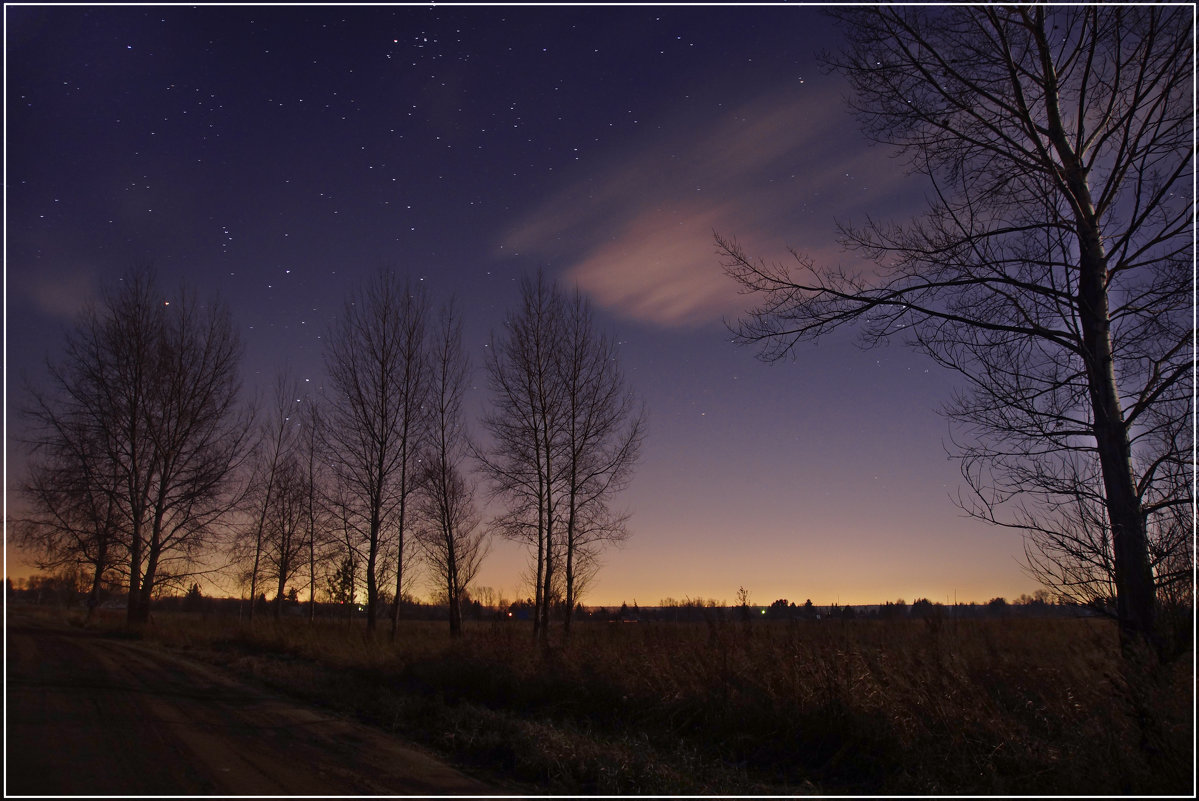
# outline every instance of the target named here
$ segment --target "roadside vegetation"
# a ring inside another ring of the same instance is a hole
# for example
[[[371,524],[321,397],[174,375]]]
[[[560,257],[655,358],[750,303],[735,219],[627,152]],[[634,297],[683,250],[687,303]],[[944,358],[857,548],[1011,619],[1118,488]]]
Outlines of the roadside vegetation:
[[[464,637],[451,638],[441,623],[403,620],[396,640],[368,633],[359,621],[258,620],[252,626],[223,616],[157,612],[144,640],[224,667],[237,674],[423,744],[461,765],[525,791],[565,793],[715,794],[1189,794],[1193,788],[1194,653],[1149,669],[1121,660],[1118,628],[1111,620],[1046,618],[777,621],[718,619],[688,623],[578,621],[568,642],[540,646],[515,621],[464,621]],[[121,622],[98,622],[118,635]]]

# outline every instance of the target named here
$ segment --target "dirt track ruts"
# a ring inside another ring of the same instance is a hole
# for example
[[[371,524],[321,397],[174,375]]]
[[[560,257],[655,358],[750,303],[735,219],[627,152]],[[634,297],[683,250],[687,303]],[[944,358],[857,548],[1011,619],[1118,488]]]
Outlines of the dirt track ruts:
[[[10,615],[6,629],[6,795],[485,795],[505,792],[467,776],[402,741],[371,728],[248,685],[212,667],[133,642],[102,637],[90,632],[29,621]]]

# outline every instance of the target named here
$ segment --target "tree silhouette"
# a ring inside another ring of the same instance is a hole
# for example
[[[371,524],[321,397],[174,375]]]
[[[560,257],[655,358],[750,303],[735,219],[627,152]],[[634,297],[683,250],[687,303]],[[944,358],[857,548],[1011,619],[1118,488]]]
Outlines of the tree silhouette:
[[[611,510],[611,497],[628,483],[643,436],[643,413],[623,380],[613,340],[595,331],[590,307],[578,291],[569,296],[540,272],[522,280],[520,309],[506,319],[503,337],[492,337],[486,365],[494,408],[482,420],[493,441],[488,449],[476,449],[476,455],[491,483],[491,496],[502,499],[508,508],[495,525],[507,537],[534,545],[535,634],[544,641],[554,600],[562,597],[566,632],[584,583],[597,567],[596,554],[601,545],[626,538],[625,516]]]
[[[1190,481],[1162,483],[1162,473],[1188,450],[1181,438],[1190,409],[1193,109],[1191,16],[1169,6],[1005,7],[891,7],[840,9],[850,44],[830,62],[847,76],[857,95],[851,103],[869,137],[897,147],[933,186],[927,214],[905,226],[874,224],[842,229],[843,244],[875,262],[864,274],[818,266],[798,255],[795,269],[753,261],[733,239],[718,237],[729,274],[762,302],[734,328],[741,342],[761,344],[763,359],[777,359],[847,323],[859,323],[867,345],[902,333],[919,349],[969,382],[946,409],[966,435],[957,453],[973,496],[963,507],[982,518],[1034,531],[1060,531],[1079,492],[1100,502],[1110,533],[1110,561],[1123,640],[1127,645],[1155,637],[1155,590],[1147,520],[1190,502]]]
[[[184,287],[168,300],[159,289],[154,272],[147,268],[129,271],[116,288],[107,289],[99,305],[87,308],[68,340],[63,360],[50,365],[51,391],[34,393],[32,446],[35,464],[44,455],[53,462],[67,460],[78,484],[67,495],[39,494],[30,498],[47,513],[52,503],[84,504],[85,512],[53,511],[60,519],[92,517],[96,546],[118,531],[128,587],[128,622],[138,626],[148,621],[150,601],[161,586],[180,583],[195,570],[196,559],[238,498],[231,479],[245,452],[248,422],[237,406],[240,345],[224,305],[214,301],[201,302]]]
[[[325,356],[333,398],[325,409],[325,424],[321,429],[333,469],[342,488],[342,522],[364,547],[368,631],[376,629],[379,600],[380,557],[389,528],[395,533],[401,563],[397,565],[397,588],[402,584],[402,564],[408,500],[413,490],[416,426],[420,398],[408,382],[416,382],[425,308],[424,296],[398,281],[392,274],[381,271],[347,301],[342,314],[328,335]]]
[[[268,515],[273,511],[278,511],[278,500],[275,494],[281,467],[291,459],[298,435],[298,420],[295,416],[298,390],[285,371],[277,375],[270,404],[260,426],[259,437],[254,449],[255,462],[250,494],[257,511],[254,529],[254,545],[250,581],[250,595],[255,598],[258,593],[258,581]],[[249,620],[253,620],[254,606],[250,605]]]
[[[614,513],[609,504],[613,495],[627,485],[638,456],[643,435],[644,411],[638,408],[632,392],[627,387],[621,372],[615,342],[595,330],[590,305],[577,289],[571,296],[562,298],[562,334],[555,360],[556,376],[562,387],[563,493],[565,497],[564,546],[565,631],[569,633],[571,618],[589,569],[593,568],[595,551],[602,543],[621,542],[627,538],[626,515]]]
[[[486,533],[479,528],[480,518],[474,504],[474,492],[464,468],[468,447],[462,409],[462,396],[469,378],[470,366],[461,341],[461,323],[452,303],[443,308],[439,330],[430,354],[429,430],[428,445],[424,458],[425,468],[418,497],[421,523],[417,530],[417,540],[448,603],[450,634],[459,637],[462,632],[462,602],[487,550]]]
[[[302,484],[304,488],[303,508],[304,518],[304,539],[307,545],[308,571],[309,623],[315,621],[318,566],[322,566],[331,558],[336,542],[328,533],[332,517],[327,499],[328,489],[326,485],[327,476],[320,457],[322,417],[319,405],[310,396],[301,406],[300,414],[301,430],[297,444],[297,456],[303,472]]]
[[[482,466],[491,481],[491,496],[504,500],[509,510],[494,523],[497,529],[509,539],[527,542],[534,547],[534,636],[546,640],[557,553],[555,547],[560,504],[558,477],[561,442],[556,436],[563,415],[561,387],[554,379],[554,345],[561,339],[561,320],[558,311],[560,294],[539,271],[535,278],[521,278],[521,308],[507,318],[503,337],[492,337],[485,365],[493,398],[493,409],[481,421],[492,438],[491,448],[476,452]]]
[[[59,419],[53,436],[44,435],[35,449],[28,476],[20,491],[29,502],[31,510],[27,516],[13,520],[9,532],[14,545],[34,555],[36,566],[41,570],[55,570],[70,566],[87,566],[91,573],[87,605],[87,622],[92,621],[104,581],[120,573],[120,548],[127,547],[117,495],[120,489],[120,473],[85,427],[76,427],[69,420]]]

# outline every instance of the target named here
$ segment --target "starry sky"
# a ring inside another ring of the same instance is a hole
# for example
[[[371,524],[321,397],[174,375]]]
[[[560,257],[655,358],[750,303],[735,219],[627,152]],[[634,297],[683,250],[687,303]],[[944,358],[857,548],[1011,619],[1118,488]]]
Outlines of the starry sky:
[[[872,216],[904,220],[921,209],[927,188],[884,148],[867,143],[845,107],[846,83],[820,69],[818,54],[838,45],[838,27],[815,7],[456,7],[439,6],[71,6],[6,6],[6,488],[22,471],[19,407],[26,377],[37,382],[82,306],[133,264],[153,263],[167,286],[181,279],[220,295],[230,306],[246,347],[244,379],[247,392],[268,388],[283,363],[309,388],[323,384],[322,339],[348,292],[380,267],[423,281],[435,299],[456,293],[465,317],[466,344],[479,367],[486,340],[517,300],[519,276],[538,269],[591,297],[599,326],[616,336],[628,381],[648,404],[648,435],[635,479],[617,503],[631,511],[629,543],[608,553],[584,603],[654,605],[668,596],[732,600],[743,585],[754,602],[877,603],[887,600],[981,601],[1035,590],[1021,570],[1019,535],[966,519],[951,501],[962,481],[947,453],[949,426],[936,412],[956,379],[898,343],[862,351],[848,332],[799,351],[796,361],[767,366],[733,343],[725,324],[747,305],[715,254],[713,232],[736,236],[753,254],[782,261],[791,246],[828,263],[854,264],[836,245],[836,224]],[[520,595],[525,551],[503,541],[496,543],[477,581],[511,598]],[[466,408],[476,418],[487,402],[484,374],[477,368]]]

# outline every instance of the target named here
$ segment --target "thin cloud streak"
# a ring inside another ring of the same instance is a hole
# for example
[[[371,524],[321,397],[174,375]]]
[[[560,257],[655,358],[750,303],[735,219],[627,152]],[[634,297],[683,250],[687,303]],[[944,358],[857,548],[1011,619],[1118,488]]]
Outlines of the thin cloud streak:
[[[60,320],[73,320],[95,296],[94,280],[91,271],[86,268],[76,268],[41,273],[24,281],[23,293],[34,308],[49,317]]]
[[[768,260],[789,261],[788,246],[822,259],[836,258],[834,221],[871,209],[894,207],[908,178],[883,148],[864,148],[834,84],[807,97],[793,91],[762,96],[716,118],[662,125],[666,133],[579,177],[526,214],[505,238],[505,246],[565,267],[565,275],[602,306],[634,320],[670,328],[705,326],[744,312],[749,303],[723,271],[712,239],[713,231],[734,236]]]

